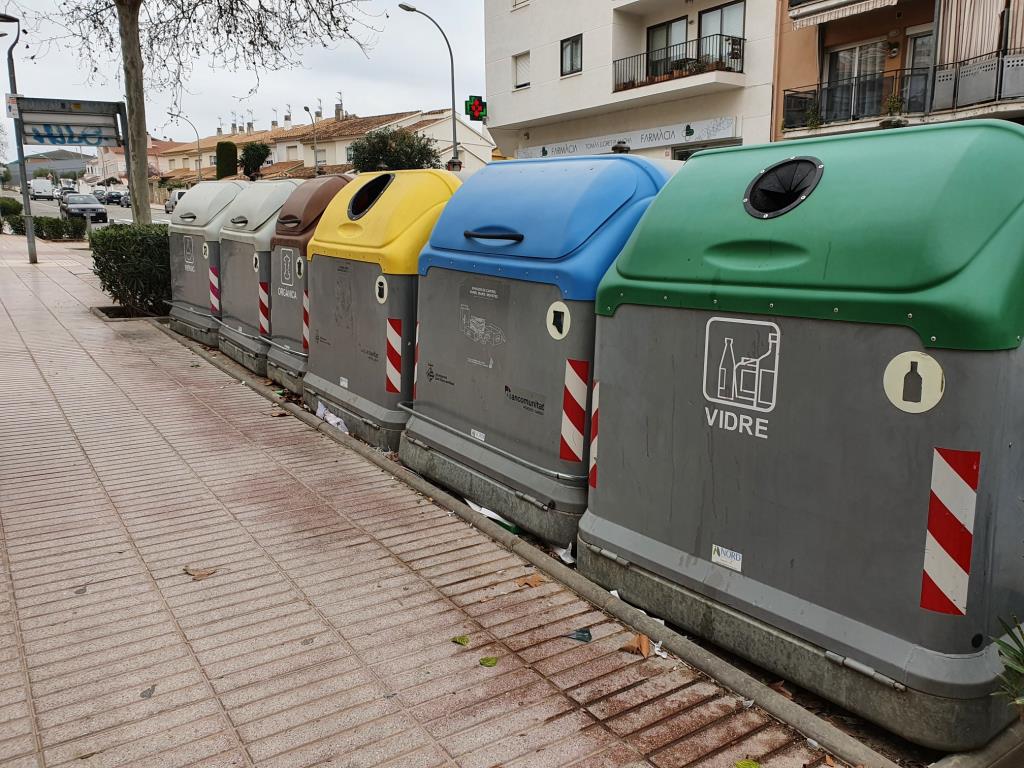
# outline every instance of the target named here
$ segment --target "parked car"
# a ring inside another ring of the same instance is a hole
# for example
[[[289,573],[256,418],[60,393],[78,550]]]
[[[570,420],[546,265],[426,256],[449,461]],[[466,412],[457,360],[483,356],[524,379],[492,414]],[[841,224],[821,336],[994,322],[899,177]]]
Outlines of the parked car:
[[[121,197],[120,203],[121,207],[131,207],[131,196],[130,192],[125,192]]]
[[[175,189],[170,193],[170,197],[164,204],[165,213],[169,214],[173,212],[177,204],[184,195],[187,190],[183,189]]]
[[[114,204],[120,204],[123,193],[119,190],[108,190],[106,196],[105,203],[109,205]]]
[[[101,204],[106,202],[107,191],[103,188],[98,188],[93,190],[92,194]]]
[[[85,218],[95,222],[106,223],[108,219],[107,210],[94,195],[76,193],[69,195],[62,199],[59,208],[61,218]]]

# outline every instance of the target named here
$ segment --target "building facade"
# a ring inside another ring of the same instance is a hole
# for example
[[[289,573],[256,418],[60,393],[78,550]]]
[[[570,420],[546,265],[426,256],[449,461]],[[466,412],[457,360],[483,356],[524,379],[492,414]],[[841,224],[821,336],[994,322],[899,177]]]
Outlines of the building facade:
[[[615,144],[627,145],[633,153],[654,157],[684,159],[700,148],[770,141],[777,0],[485,0],[485,39],[488,104],[488,127],[502,154],[514,157],[554,156],[610,152]]]
[[[1024,0],[779,0],[777,70],[773,138],[784,139],[983,117],[997,117],[1021,122],[1024,117]]]

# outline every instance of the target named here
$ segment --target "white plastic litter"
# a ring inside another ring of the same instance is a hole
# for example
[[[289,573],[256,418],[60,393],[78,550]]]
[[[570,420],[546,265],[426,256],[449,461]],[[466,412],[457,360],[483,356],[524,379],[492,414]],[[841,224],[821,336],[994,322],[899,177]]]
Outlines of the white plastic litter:
[[[348,434],[348,429],[344,422],[341,418],[329,411],[324,403],[320,401],[315,415],[322,420],[338,429],[343,433]]]
[[[475,503],[469,499],[465,499],[465,502],[475,511],[501,524],[508,526],[512,526],[515,525],[494,512]]]
[[[747,709],[752,708],[755,703],[753,699],[744,699],[742,702],[742,706]]]
[[[611,595],[618,599],[621,599],[619,594],[617,590],[613,588],[610,592]]]
[[[572,555],[569,548],[564,548],[552,547],[552,551],[555,552],[563,563],[570,565],[575,564],[576,560]]]
[[[659,641],[653,645],[651,649],[654,654],[664,659],[668,659],[669,656],[668,653],[661,648],[663,642]]]

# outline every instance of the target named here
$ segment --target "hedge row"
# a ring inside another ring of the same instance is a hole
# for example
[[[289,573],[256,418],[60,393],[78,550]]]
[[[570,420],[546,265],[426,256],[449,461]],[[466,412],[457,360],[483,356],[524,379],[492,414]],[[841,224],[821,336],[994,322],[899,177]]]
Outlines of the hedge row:
[[[110,295],[122,306],[143,314],[164,315],[171,297],[171,284],[168,229],[166,225],[113,224],[90,232],[89,241],[93,256],[93,271],[98,276],[102,289]]]
[[[41,239],[50,240],[81,240],[85,239],[87,228],[86,221],[82,218],[61,219],[56,217],[33,216],[35,235]],[[25,235],[25,222],[22,214],[11,214],[3,215],[2,219],[10,229],[13,235]]]
[[[16,215],[21,214],[23,210],[23,206],[21,202],[11,197],[0,197],[0,216],[5,217],[11,215]]]

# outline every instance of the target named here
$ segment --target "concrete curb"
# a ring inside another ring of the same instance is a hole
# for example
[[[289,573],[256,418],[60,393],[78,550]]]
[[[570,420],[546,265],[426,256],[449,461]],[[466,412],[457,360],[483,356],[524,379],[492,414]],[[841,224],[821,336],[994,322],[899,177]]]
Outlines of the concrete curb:
[[[950,755],[933,764],[932,768],[1020,768],[1024,763],[1024,719],[1013,724],[981,749],[968,753]]]
[[[651,618],[647,614],[612,595],[606,590],[471,508],[462,501],[387,457],[382,453],[320,420],[313,414],[275,394],[275,388],[253,379],[256,375],[224,356],[212,353],[205,347],[172,331],[161,322],[150,320],[161,331],[312,428],[364,457],[427,498],[452,511],[470,525],[529,562],[556,581],[566,586],[599,609],[646,635],[685,662],[746,699],[751,699],[762,709],[853,766],[868,768],[899,768],[896,764],[855,739],[749,675]],[[941,768],[982,768],[987,763],[941,763]]]

